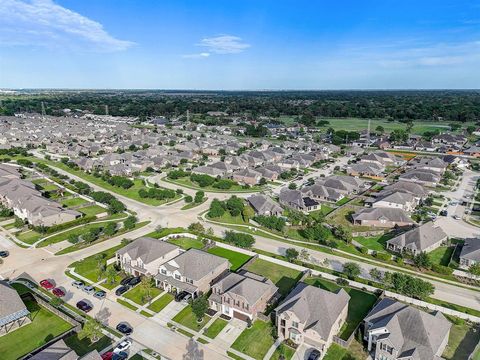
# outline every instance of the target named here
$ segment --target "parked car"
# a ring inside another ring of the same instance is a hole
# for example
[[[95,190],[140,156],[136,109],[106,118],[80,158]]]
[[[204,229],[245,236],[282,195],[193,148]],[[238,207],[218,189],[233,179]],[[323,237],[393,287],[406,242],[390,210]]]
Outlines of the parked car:
[[[442,210],[441,212],[440,210],[440,215],[443,216],[447,216],[448,215],[448,211],[446,210]]]
[[[308,358],[308,360],[316,360],[320,359],[320,355],[321,355],[320,351],[316,350],[318,349],[313,349],[310,354]]]
[[[176,294],[175,297],[175,301],[179,302],[183,300],[183,298],[185,298],[189,293],[185,291],[183,291],[181,292]]]
[[[115,293],[117,296],[121,296],[121,295],[129,290],[129,286],[122,286],[118,288],[115,292]]]
[[[107,352],[102,355],[101,356],[102,360],[111,360],[114,354],[113,352]]]
[[[76,307],[81,310],[85,312],[86,313],[92,310],[92,306],[86,302],[82,300],[78,302],[77,301]]]
[[[3,250],[5,251],[0,251],[0,256],[1,258],[5,258],[9,256],[9,251]]]
[[[46,279],[40,281],[40,286],[45,289],[48,290],[50,290],[54,288],[55,287],[53,283]]]
[[[88,294],[91,295],[95,293],[96,291],[94,286],[88,285],[90,286],[86,286],[82,289]]]
[[[187,302],[192,299],[192,295],[188,293],[185,297],[183,297],[182,301],[185,302]]]
[[[127,339],[125,339],[117,345],[113,351],[113,352],[117,354],[121,352],[124,352],[130,348],[132,344],[131,340]]]
[[[128,285],[133,278],[133,276],[127,276],[127,277],[121,280],[120,285],[124,285],[122,286]]]
[[[140,283],[141,282],[141,278],[140,276],[132,278],[129,282],[128,285],[132,287]]]
[[[72,284],[72,286],[78,289],[82,289],[85,285],[82,281],[74,281]]]
[[[64,297],[65,295],[65,293],[62,289],[58,288],[54,288],[52,291],[53,294],[58,297]]]
[[[128,324],[124,323],[119,323],[116,328],[119,332],[126,335],[130,335],[133,331],[133,330]]]
[[[453,218],[456,220],[460,220],[461,218],[461,217],[457,215],[453,215]]]
[[[128,353],[122,351],[118,353],[114,353],[112,357],[112,360],[124,360],[128,358]]]
[[[102,290],[99,290],[97,291],[92,295],[96,298],[101,299],[102,299],[106,297],[106,292]]]

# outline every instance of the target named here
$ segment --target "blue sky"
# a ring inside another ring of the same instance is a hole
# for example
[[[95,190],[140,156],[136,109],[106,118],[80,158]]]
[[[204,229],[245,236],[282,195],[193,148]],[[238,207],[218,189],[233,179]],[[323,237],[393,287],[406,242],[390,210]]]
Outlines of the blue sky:
[[[0,88],[147,88],[170,89],[359,89],[478,88],[480,84],[480,0],[461,1],[431,0],[330,1],[238,0],[211,1],[155,0],[0,0]]]

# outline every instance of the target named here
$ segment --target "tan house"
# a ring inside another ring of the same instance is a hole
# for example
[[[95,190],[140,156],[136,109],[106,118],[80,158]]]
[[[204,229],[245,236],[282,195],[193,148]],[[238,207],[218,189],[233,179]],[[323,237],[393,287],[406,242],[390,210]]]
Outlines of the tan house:
[[[31,323],[30,317],[30,313],[15,289],[11,287],[6,281],[0,281],[0,337],[13,331],[24,325]]]
[[[185,291],[195,296],[208,292],[213,284],[220,278],[229,271],[230,264],[227,259],[196,249],[191,249],[161,265],[159,269],[159,273],[155,276],[157,286],[169,292],[178,292]]]
[[[251,185],[251,186],[255,185],[259,183],[262,177],[261,173],[257,171],[249,169],[242,169],[244,170],[240,170],[233,173],[232,178],[235,181],[241,184]]]
[[[212,293],[209,298],[209,302],[210,308],[230,317],[240,319],[246,321],[255,319],[258,313],[264,312],[269,302],[279,289],[268,279],[259,275],[245,271],[239,273],[230,273],[212,286]]]
[[[358,211],[352,215],[352,220],[354,225],[368,226],[373,227],[387,228],[391,228],[397,226],[401,227],[414,225],[415,223],[408,215],[404,210],[395,208],[381,208],[372,208],[362,209]]]
[[[435,250],[448,240],[447,234],[437,225],[432,222],[429,222],[422,225],[397,236],[387,241],[386,246],[387,250],[401,253],[405,252],[413,255],[417,255],[422,252],[429,252]]]
[[[178,246],[156,239],[148,237],[141,237],[116,252],[116,256],[117,262],[126,273],[136,276],[144,275],[151,276],[158,275],[160,266],[166,262],[180,255],[182,251]]]
[[[346,320],[348,312],[348,305],[350,297],[345,290],[341,289],[335,293],[331,292],[300,282],[281,304],[276,309],[276,323],[279,337],[290,340],[297,344],[304,343],[319,350],[323,358],[334,338]]]

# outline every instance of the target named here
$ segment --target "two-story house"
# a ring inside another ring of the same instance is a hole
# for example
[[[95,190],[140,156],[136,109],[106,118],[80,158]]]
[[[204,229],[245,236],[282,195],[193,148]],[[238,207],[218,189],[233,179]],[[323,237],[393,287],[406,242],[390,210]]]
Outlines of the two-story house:
[[[227,259],[196,249],[189,249],[189,250],[161,265],[159,269],[159,273],[155,276],[157,286],[169,292],[175,292],[186,291],[194,297],[209,291],[212,284],[229,271],[230,264]]]
[[[304,343],[319,350],[322,359],[333,340],[333,337],[337,334],[346,320],[348,312],[348,305],[350,297],[345,290],[341,289],[335,293],[300,282],[281,304],[276,309],[276,323],[279,337],[290,340],[297,344]]]
[[[368,344],[368,351],[372,353],[373,360],[401,360],[405,359],[412,360],[440,360],[448,341],[451,324],[440,312],[428,313],[389,298],[384,298],[374,307],[364,320],[364,339]]]
[[[151,276],[158,275],[160,266],[166,262],[180,255],[182,251],[178,246],[156,239],[148,237],[141,237],[116,252],[116,256],[117,262],[126,273],[136,276],[144,275]]]
[[[258,313],[264,312],[268,303],[277,292],[278,288],[268,279],[259,275],[242,270],[240,273],[230,273],[221,279],[212,286],[212,293],[209,298],[209,302],[210,308],[228,316],[246,321],[255,319]]]

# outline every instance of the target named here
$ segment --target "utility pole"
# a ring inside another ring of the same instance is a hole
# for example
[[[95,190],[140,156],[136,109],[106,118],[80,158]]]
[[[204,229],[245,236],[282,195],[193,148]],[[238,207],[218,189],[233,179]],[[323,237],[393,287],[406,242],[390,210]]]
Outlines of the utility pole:
[[[371,119],[368,119],[367,135],[367,147],[371,146],[370,145],[370,131]]]
[[[189,111],[187,108],[187,124],[189,121]]]
[[[108,105],[105,105],[105,115],[109,115]]]

